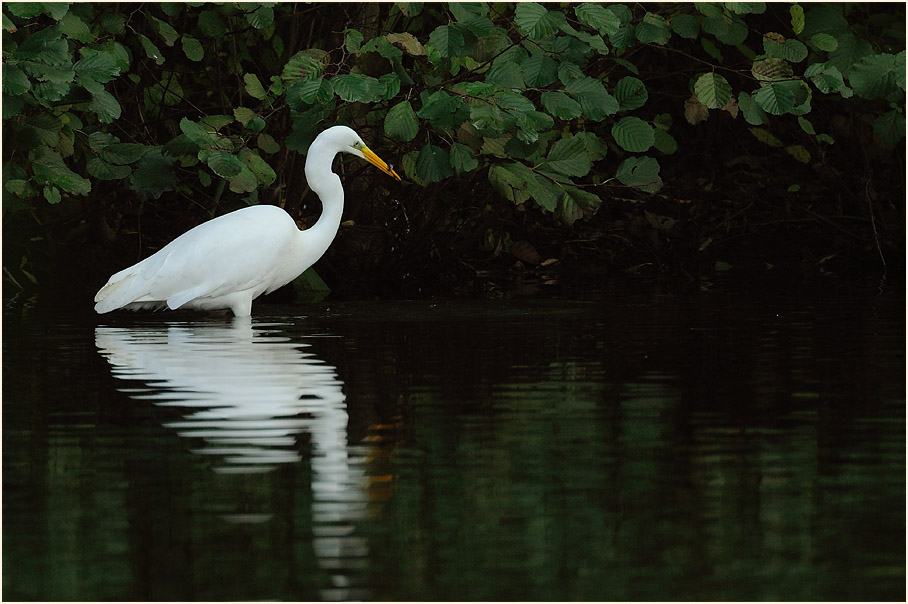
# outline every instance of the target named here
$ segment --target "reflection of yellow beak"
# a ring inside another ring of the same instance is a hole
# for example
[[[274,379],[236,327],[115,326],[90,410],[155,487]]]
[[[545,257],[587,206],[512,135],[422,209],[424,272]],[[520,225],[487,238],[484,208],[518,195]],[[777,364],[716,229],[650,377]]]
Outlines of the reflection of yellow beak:
[[[385,173],[400,181],[401,177],[385,162],[380,158],[369,148],[364,146],[360,150],[368,162],[372,164]]]

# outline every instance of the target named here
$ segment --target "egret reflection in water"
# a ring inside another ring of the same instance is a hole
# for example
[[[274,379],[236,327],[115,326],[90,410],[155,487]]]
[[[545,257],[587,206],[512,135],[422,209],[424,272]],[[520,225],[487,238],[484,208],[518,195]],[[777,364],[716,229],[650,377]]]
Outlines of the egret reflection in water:
[[[118,389],[136,400],[149,400],[160,406],[173,406],[193,409],[182,421],[164,423],[184,437],[205,439],[206,447],[195,452],[220,456],[223,462],[214,468],[218,472],[247,473],[272,470],[277,464],[300,462],[296,436],[304,431],[310,433],[314,447],[313,468],[323,488],[332,485],[335,490],[349,482],[351,470],[346,438],[347,418],[343,389],[334,368],[304,350],[308,346],[264,329],[253,329],[249,320],[237,320],[231,326],[194,323],[136,327],[96,327],[96,346],[110,362],[113,376],[129,382],[143,381],[146,386],[132,385]]]

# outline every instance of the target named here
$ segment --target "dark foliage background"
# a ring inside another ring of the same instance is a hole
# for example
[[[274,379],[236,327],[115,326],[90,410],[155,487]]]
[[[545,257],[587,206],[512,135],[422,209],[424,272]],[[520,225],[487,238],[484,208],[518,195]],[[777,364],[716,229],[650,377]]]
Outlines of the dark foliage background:
[[[406,178],[402,185],[353,159],[336,162],[348,192],[344,226],[317,271],[333,290],[362,296],[461,292],[508,280],[657,272],[690,282],[719,271],[772,271],[873,274],[904,270],[905,5],[852,3],[542,4],[532,2],[424,4],[142,3],[6,3],[3,8],[3,289],[28,293],[43,288],[88,300],[110,274],[146,256],[192,226],[248,203],[280,204],[305,227],[321,209],[303,177],[304,153],[317,132],[334,123],[349,124]],[[311,286],[319,280],[310,274],[298,285]]]

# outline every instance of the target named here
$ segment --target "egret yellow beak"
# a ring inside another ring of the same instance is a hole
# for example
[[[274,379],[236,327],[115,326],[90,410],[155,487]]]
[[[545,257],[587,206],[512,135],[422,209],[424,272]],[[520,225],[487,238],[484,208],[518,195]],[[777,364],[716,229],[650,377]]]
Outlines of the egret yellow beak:
[[[385,162],[380,158],[370,149],[364,146],[360,150],[368,162],[372,164],[385,173],[400,181],[401,177]]]

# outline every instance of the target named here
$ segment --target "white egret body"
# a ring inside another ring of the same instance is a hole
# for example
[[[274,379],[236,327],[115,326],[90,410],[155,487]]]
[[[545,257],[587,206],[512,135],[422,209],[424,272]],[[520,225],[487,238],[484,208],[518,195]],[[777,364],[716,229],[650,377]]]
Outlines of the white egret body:
[[[352,129],[344,126],[335,126],[324,131],[312,142],[307,155],[305,173],[309,186],[320,198],[323,208],[321,216],[311,228],[300,231],[290,216],[281,208],[269,205],[250,206],[210,220],[186,232],[146,259],[113,275],[94,297],[96,312],[103,313],[122,308],[134,310],[145,308],[189,308],[202,310],[229,309],[237,316],[250,316],[253,300],[290,282],[318,260],[331,244],[338,230],[343,210],[344,193],[340,178],[330,169],[337,153],[345,152],[361,157],[396,179],[401,179],[389,166],[369,149]]]

